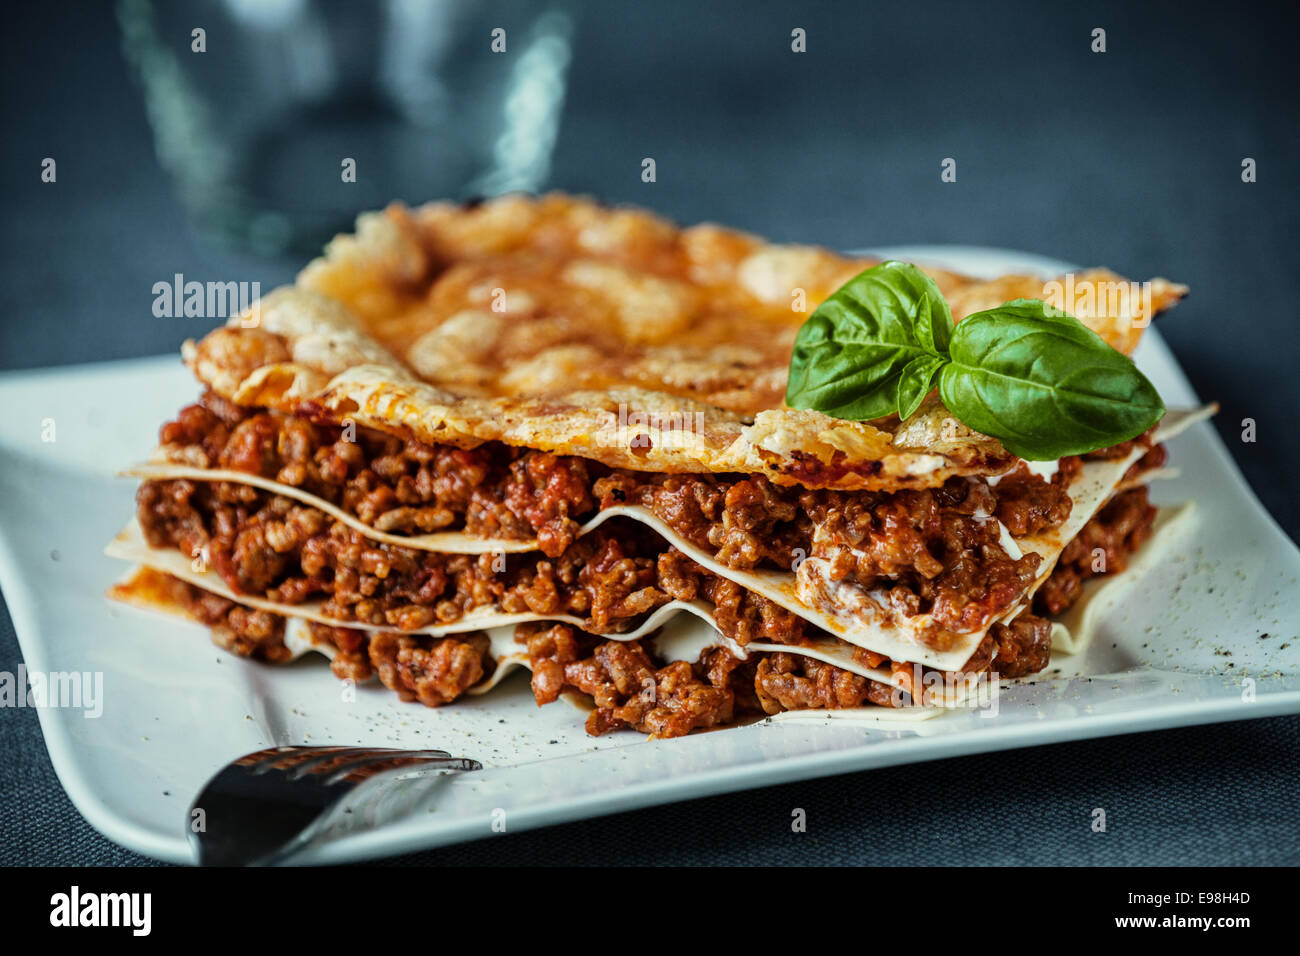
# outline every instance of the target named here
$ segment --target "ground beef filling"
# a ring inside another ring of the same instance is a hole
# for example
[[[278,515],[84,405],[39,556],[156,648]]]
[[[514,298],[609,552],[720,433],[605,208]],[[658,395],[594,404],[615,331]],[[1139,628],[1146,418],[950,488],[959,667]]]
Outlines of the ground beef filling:
[[[293,655],[284,642],[285,619],[279,615],[247,607],[168,576],[169,588],[172,598],[180,604],[191,618],[207,626],[216,645],[239,656],[277,663],[289,660]]]
[[[872,680],[803,655],[779,653],[762,656],[755,669],[755,690],[761,706],[768,715],[785,710],[812,709],[843,709],[875,704],[882,706],[896,706],[899,701],[894,686]]]
[[[596,481],[594,490],[603,507],[629,502],[650,509],[686,539],[731,568],[780,567],[791,571],[805,558],[821,559],[828,582],[846,581],[867,588],[886,587],[892,611],[904,615],[931,614],[935,635],[972,630],[1011,607],[1034,580],[1041,559],[1032,553],[1013,559],[1002,547],[1000,528],[990,515],[1017,504],[1025,526],[1040,530],[1065,520],[1071,507],[1065,484],[1052,484],[1026,472],[1001,497],[985,482],[956,477],[938,488],[889,493],[847,492],[777,487],[761,476],[655,475],[619,472]]]
[[[1035,595],[1034,606],[1037,613],[1045,615],[1060,614],[1081,596],[1083,582],[1092,576],[1123,571],[1127,567],[1129,558],[1150,536],[1157,510],[1149,501],[1146,487],[1141,486],[1116,494],[1084,527],[1063,551],[1051,575]]]
[[[1166,447],[1162,444],[1153,447],[1140,458],[1130,466],[1121,480],[1121,485],[1131,482],[1143,473],[1161,468],[1168,462],[1168,452]]]
[[[576,692],[591,698],[595,706],[585,723],[588,734],[597,735],[628,727],[660,737],[678,737],[693,731],[732,723],[737,714],[738,696],[734,685],[745,665],[724,650],[708,650],[698,663],[678,661],[659,666],[639,641],[622,642],[598,640],[562,624],[541,623],[518,626],[515,640],[527,647],[531,667],[533,692],[539,706],[555,701],[563,692]],[[739,704],[743,710],[746,698],[742,691]]]
[[[698,662],[656,662],[641,642],[618,642],[583,633],[567,625],[538,622],[516,627],[516,640],[528,648],[533,694],[539,705],[551,703],[567,691],[589,697],[595,706],[585,726],[595,736],[626,727],[665,738],[732,723],[749,715],[773,714],[785,710],[908,705],[914,698],[890,685],[793,653],[765,654],[744,662],[722,648],[708,649]],[[312,622],[306,625],[315,643],[334,648],[331,670],[340,679],[359,682],[375,676],[402,699],[434,707],[452,703],[495,671],[486,636],[479,632],[441,638],[324,625]],[[195,619],[209,626],[215,644],[237,655],[273,662],[285,662],[293,655],[284,642],[285,618],[246,607],[169,576],[163,575],[167,593]],[[1009,625],[996,625],[962,671],[962,675],[994,671],[1001,677],[1020,677],[1046,667],[1051,623],[1024,613]],[[861,650],[854,657],[870,668],[882,667],[907,686],[913,668]]]
[[[405,700],[417,700],[430,707],[450,703],[493,672],[496,665],[488,653],[489,639],[480,633],[441,638],[368,631],[311,623],[307,625],[313,642],[335,649],[330,669],[342,680],[363,681],[377,673],[382,683]],[[209,627],[214,644],[239,656],[276,663],[288,661],[294,655],[284,642],[285,617],[244,606],[167,575],[159,575],[170,599],[180,605],[191,618]]]
[[[331,670],[340,680],[365,681],[375,673],[375,666],[371,659],[370,642],[377,632],[325,625],[309,621],[307,625],[314,643],[331,646],[336,650],[331,662]]]
[[[1082,460],[1075,457],[1060,460],[1056,472],[1049,481],[1031,472],[1024,464],[1020,464],[999,479],[995,489],[998,493],[996,516],[1014,537],[1038,535],[1063,523],[1072,511],[1072,501],[1068,494],[1069,485],[1077,478],[1082,466]]]
[[[567,625],[539,622],[517,626],[515,640],[528,648],[534,696],[540,706],[554,701],[567,691],[589,696],[596,705],[585,726],[595,736],[624,726],[666,738],[728,723],[747,714],[774,714],[785,710],[854,708],[873,705],[891,707],[907,706],[919,699],[911,690],[914,677],[924,680],[925,669],[875,656],[866,666],[883,667],[902,687],[869,678],[796,653],[766,653],[744,662],[721,647],[707,650],[698,662],[656,663],[643,642],[614,642],[584,634]],[[1050,621],[1025,613],[1008,625],[996,625],[961,672],[941,674],[946,682],[986,672],[1001,678],[1021,677],[1045,668],[1050,654]]]
[[[593,513],[596,505],[590,494],[593,462],[490,443],[471,449],[406,440],[372,429],[310,422],[306,419],[243,408],[209,392],[161,429],[160,440],[175,458],[198,467],[238,470],[302,489],[329,501],[379,531],[417,534],[456,528],[485,537],[538,540],[540,548],[551,557],[561,553],[579,530],[576,517]]]
[[[1135,451],[1144,451],[1149,450],[1156,446],[1155,439],[1155,432],[1158,426],[1158,422],[1145,432],[1131,440],[1089,452],[1080,457],[1084,460],[1117,460],[1125,458]]]
[[[713,601],[718,629],[740,644],[758,640],[795,644],[805,638],[805,620],[755,593],[703,570],[639,523],[616,518],[578,539],[555,559],[533,553],[518,555],[459,555],[431,552],[375,542],[349,527],[293,500],[235,482],[202,482],[174,479],[142,483],[137,496],[137,516],[150,547],[177,549],[189,556],[205,559],[233,591],[293,605],[319,598],[322,612],[334,619],[408,631],[454,622],[475,609],[496,608],[506,613],[563,614],[582,618],[592,632],[625,630],[646,614],[674,599]]]
[[[589,621],[589,631],[610,632],[625,628],[667,601],[706,599],[713,605],[717,629],[742,646],[757,641],[796,645],[819,632],[802,618],[734,582],[708,572],[679,551],[668,549],[639,523],[614,520],[573,543],[554,561],[541,556],[449,555],[376,543],[316,510],[243,484],[178,479],[143,483],[139,492],[139,519],[151,547],[173,547],[190,556],[204,555],[231,590],[292,604],[320,597],[323,612],[341,622],[355,622],[407,631],[455,621],[476,608],[496,607],[508,613],[569,614]],[[364,671],[366,655],[340,637],[338,671],[355,659]],[[1006,590],[1017,595],[1029,582],[1017,579]],[[957,573],[973,573],[974,563],[957,562]]]
[[[403,701],[417,700],[427,706],[434,707],[450,703],[489,674],[494,665],[488,654],[489,641],[486,635],[479,633],[442,638],[421,638],[382,631],[369,638],[368,653],[371,664],[385,686],[397,692]]]
[[[703,597],[714,605],[714,621],[721,632],[741,645],[762,641],[785,644],[798,644],[818,631],[803,618],[730,580],[711,573],[679,551],[671,549],[658,557],[658,586],[675,600],[692,601]]]
[[[1026,676],[1044,669],[1050,661],[1051,637],[1051,621],[1027,612],[1023,612],[1010,622],[994,624],[961,671],[965,674],[976,674],[988,671],[1000,678],[1012,679]]]
[[[1067,469],[1051,483],[1027,472],[994,487],[976,479],[954,478],[940,488],[889,493],[843,492],[776,486],[761,475],[671,475],[612,470],[594,461],[488,443],[470,450],[403,439],[372,429],[329,424],[237,406],[209,392],[162,429],[161,440],[173,457],[201,467],[226,468],[259,475],[317,494],[378,530],[401,534],[457,529],[486,537],[536,540],[547,557],[558,558],[572,543],[583,519],[612,504],[636,503],[649,508],[686,538],[731,568],[791,568],[804,557],[829,560],[834,581],[850,579],[870,589],[887,580],[904,606],[936,614],[939,626],[960,631],[980,614],[995,614],[1008,604],[1009,586],[1032,580],[1034,556],[1011,559],[1000,546],[995,514],[1017,533],[1039,533],[1068,517]]]
[[[876,494],[778,487],[761,476],[667,475],[612,471],[594,462],[491,444],[470,450],[434,445],[241,408],[210,394],[163,429],[162,438],[192,463],[258,474],[316,493],[381,531],[413,533],[459,528],[484,537],[538,538],[542,555],[448,555],[377,543],[315,509],[237,482],[147,481],[138,492],[138,516],[150,544],[206,558],[233,590],[293,604],[319,597],[340,626],[309,625],[314,639],[335,649],[332,671],[343,680],[375,676],[405,699],[440,707],[491,675],[494,666],[483,634],[439,638],[403,632],[458,619],[474,608],[582,617],[593,631],[616,631],[670,600],[709,600],[720,631],[741,645],[760,640],[794,645],[818,633],[800,617],[703,568],[635,522],[616,519],[578,539],[578,524],[601,507],[631,502],[651,509],[679,533],[732,568],[790,567],[802,557],[821,558],[835,579],[889,587],[889,599],[911,614],[928,611],[960,629],[1014,603],[1037,572],[1036,556],[1012,560],[1000,546],[994,515],[1015,536],[1040,534],[1069,518],[1068,487],[1084,460],[1116,458],[1146,448],[1125,479],[1164,464],[1165,452],[1146,435],[1116,448],[1063,460],[1050,482],[1019,467],[993,486],[958,477],[935,489]],[[586,727],[593,735],[624,727],[666,737],[730,723],[745,714],[909,703],[898,688],[795,653],[763,654],[744,662],[718,647],[696,662],[656,662],[641,642],[617,642],[550,623],[521,626],[516,639],[527,646],[539,705],[576,691],[596,703]],[[1155,513],[1143,487],[1117,494],[1069,545],[1028,613],[991,628],[963,671],[1017,678],[1044,669],[1050,656],[1050,622],[1037,615],[1058,614],[1080,596],[1083,579],[1120,570],[1149,534]],[[211,627],[215,643],[243,657],[287,661],[283,617],[246,607],[177,581],[191,615]],[[886,669],[905,691],[914,667],[859,650],[859,663]],[[348,628],[347,621],[392,628],[383,632]]]

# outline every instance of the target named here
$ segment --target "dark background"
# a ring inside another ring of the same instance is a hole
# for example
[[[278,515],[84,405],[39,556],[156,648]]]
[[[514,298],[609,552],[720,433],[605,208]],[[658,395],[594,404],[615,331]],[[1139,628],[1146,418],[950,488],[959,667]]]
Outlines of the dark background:
[[[1215,423],[1252,486],[1293,539],[1300,537],[1300,512],[1290,476],[1300,467],[1295,369],[1300,343],[1293,290],[1300,227],[1295,4],[1080,3],[1067,6],[1001,3],[801,4],[669,1],[582,4],[567,104],[549,185],[646,206],[682,222],[716,220],[780,240],[849,246],[953,242],[1025,249],[1141,279],[1161,275],[1191,285],[1191,297],[1158,323],[1199,394],[1223,405]],[[715,798],[422,854],[419,862],[915,862],[1211,863],[1298,862],[1300,718],[1279,718],[897,768]],[[259,280],[265,290],[290,279],[303,259],[271,261],[215,250],[194,237],[156,161],[141,98],[126,69],[110,4],[9,4],[3,40],[3,128],[0,368],[12,369],[175,352],[181,339],[204,333],[212,321],[152,317],[152,283],[168,276]],[[0,773],[0,862],[123,862],[141,859],[103,840],[74,812],[51,771],[33,712],[6,712]],[[1101,838],[1075,822],[1093,806],[1122,807],[1122,826]],[[0,668],[13,670],[21,658],[6,615],[0,613]],[[792,805],[809,810],[809,833],[792,839],[787,826]],[[940,160],[957,158],[958,182],[940,183]],[[40,160],[58,161],[58,183],[40,183]],[[807,29],[808,53],[790,53],[792,28]],[[1107,53],[1090,53],[1091,30],[1107,29]],[[640,161],[656,158],[658,182],[641,183]],[[1242,158],[1258,160],[1258,182],[1241,182]],[[1246,416],[1259,423],[1256,444],[1239,440]]]

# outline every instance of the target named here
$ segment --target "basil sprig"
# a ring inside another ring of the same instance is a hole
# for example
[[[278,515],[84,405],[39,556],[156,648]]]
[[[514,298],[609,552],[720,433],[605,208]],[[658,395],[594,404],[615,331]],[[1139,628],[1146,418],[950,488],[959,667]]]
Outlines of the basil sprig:
[[[1164,405],[1154,387],[1130,360],[1073,317],[1049,308],[1040,300],[1021,299],[971,315],[954,325],[948,306],[933,281],[915,266],[893,260],[864,271],[826,299],[802,326],[795,341],[786,394],[787,405],[850,420],[869,420],[895,414],[906,419],[936,385],[947,409],[970,428],[996,438],[1012,453],[1027,460],[1049,460],[1112,446],[1141,434],[1164,415]]]
[[[805,322],[796,338],[787,387],[787,403],[797,408],[811,408],[840,419],[865,420],[887,416],[909,404],[903,415],[912,413],[930,389],[945,360],[954,326],[949,308],[933,281],[916,267],[892,260],[862,272],[826,299]]]

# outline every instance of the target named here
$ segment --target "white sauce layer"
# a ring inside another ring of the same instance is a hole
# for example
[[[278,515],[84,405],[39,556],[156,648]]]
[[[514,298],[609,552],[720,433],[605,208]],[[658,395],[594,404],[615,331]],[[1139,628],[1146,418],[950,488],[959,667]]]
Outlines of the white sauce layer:
[[[1023,462],[1030,473],[1036,475],[1049,483],[1059,470],[1060,463],[1059,460],[1037,461],[1029,461],[1027,460]]]

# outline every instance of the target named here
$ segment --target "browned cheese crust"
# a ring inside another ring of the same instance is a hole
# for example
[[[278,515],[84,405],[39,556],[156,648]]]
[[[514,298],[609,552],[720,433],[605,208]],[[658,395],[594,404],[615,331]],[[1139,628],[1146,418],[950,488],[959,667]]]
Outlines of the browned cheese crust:
[[[399,206],[360,217],[355,235],[338,237],[290,286],[272,292],[252,311],[183,350],[199,379],[227,399],[341,422],[345,419],[430,442],[469,448],[491,441],[588,458],[611,466],[646,471],[759,473],[780,484],[856,489],[933,488],[954,475],[998,473],[1011,462],[1000,443],[956,425],[938,402],[929,402],[907,422],[855,423],[783,407],[786,373],[796,330],[821,300],[873,262],[806,246],[781,246],[711,224],[681,229],[649,213],[552,194],[537,199],[511,195],[470,208],[441,203],[410,209]],[[986,283],[930,268],[957,318],[1019,296],[1043,296],[1042,279],[1013,275]],[[1148,316],[1108,313],[1084,320],[1123,351],[1132,349]],[[1168,308],[1184,293],[1183,287],[1155,279],[1151,310]],[[1119,277],[1093,270],[1075,282]]]

